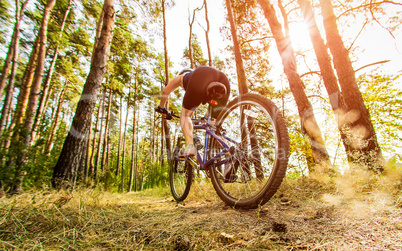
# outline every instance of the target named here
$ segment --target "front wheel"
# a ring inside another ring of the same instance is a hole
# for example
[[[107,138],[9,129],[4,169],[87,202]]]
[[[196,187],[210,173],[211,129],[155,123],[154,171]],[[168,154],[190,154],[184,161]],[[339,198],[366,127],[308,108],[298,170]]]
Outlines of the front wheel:
[[[288,161],[289,149],[289,139],[286,125],[283,117],[279,110],[274,103],[261,95],[251,94],[247,94],[237,98],[229,103],[220,114],[216,123],[217,133],[225,142],[230,147],[230,151],[219,160],[210,168],[211,178],[214,188],[221,199],[228,205],[237,208],[249,209],[256,208],[264,204],[275,194],[281,183],[285,175]],[[210,147],[210,158],[222,151],[222,145],[216,140],[212,140]]]
[[[193,176],[193,169],[191,165],[188,160],[179,158],[179,151],[177,148],[174,153],[173,157],[170,163],[170,169],[169,176],[171,192],[173,196],[176,201],[183,201],[188,196],[192,182]]]

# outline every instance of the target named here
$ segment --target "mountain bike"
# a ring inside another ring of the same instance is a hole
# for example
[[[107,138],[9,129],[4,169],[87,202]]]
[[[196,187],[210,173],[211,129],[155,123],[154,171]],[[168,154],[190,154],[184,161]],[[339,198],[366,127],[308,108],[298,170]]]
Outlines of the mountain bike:
[[[183,157],[180,153],[182,141],[178,138],[176,147],[170,157],[170,171],[169,176],[172,195],[176,201],[183,201],[188,196],[193,179],[195,169],[206,171],[207,176],[211,179],[214,188],[220,198],[228,205],[235,208],[248,209],[253,209],[263,205],[276,193],[285,175],[289,156],[289,139],[285,121],[280,111],[274,103],[261,95],[253,94],[246,94],[238,97],[227,104],[215,121],[210,116],[200,119],[192,119],[195,132],[200,131],[205,131],[203,144],[198,137],[193,139],[197,150],[194,157]],[[164,117],[169,120],[180,117],[171,112]],[[207,114],[211,114],[211,110],[214,102],[210,101]]]

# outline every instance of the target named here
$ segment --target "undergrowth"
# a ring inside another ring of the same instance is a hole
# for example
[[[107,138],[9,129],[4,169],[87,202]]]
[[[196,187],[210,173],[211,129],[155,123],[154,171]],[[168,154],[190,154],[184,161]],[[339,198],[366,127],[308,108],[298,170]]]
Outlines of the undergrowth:
[[[402,231],[402,170],[390,167],[381,175],[377,175],[363,169],[356,167],[340,175],[311,174],[307,177],[300,177],[296,179],[285,179],[276,195],[262,208],[248,211],[231,209],[225,206],[217,196],[210,181],[199,178],[195,180],[188,198],[183,203],[176,203],[171,197],[169,187],[164,187],[121,194],[98,190],[81,188],[72,192],[48,190],[30,191],[9,198],[5,197],[0,199],[0,250],[22,249],[27,250],[58,250],[62,249],[77,250],[99,249],[104,250],[176,250],[267,249],[313,249],[319,247],[318,243],[331,243],[318,249],[331,250],[383,248],[386,241],[389,247],[399,248],[395,238],[399,238]],[[371,242],[357,240],[354,235],[364,236],[378,234]],[[342,237],[344,232],[352,235]]]

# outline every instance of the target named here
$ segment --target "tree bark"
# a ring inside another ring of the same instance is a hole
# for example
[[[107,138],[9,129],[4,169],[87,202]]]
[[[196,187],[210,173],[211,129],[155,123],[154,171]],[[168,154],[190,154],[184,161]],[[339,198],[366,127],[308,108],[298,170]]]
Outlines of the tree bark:
[[[53,141],[53,139],[56,133],[57,129],[58,123],[62,109],[63,102],[64,100],[64,96],[67,90],[68,86],[68,79],[66,79],[66,83],[59,97],[58,102],[57,108],[55,114],[53,118],[52,116],[52,121],[51,128],[49,132],[48,140],[47,140],[45,145],[45,149],[44,153],[47,155],[49,155],[52,147]]]
[[[192,42],[192,38],[193,34],[192,29],[193,31],[193,26],[195,19],[196,12],[202,9],[202,6],[201,8],[197,8],[193,10],[193,14],[192,18],[189,12],[188,22],[190,30],[189,35],[189,52],[190,64],[190,68],[193,69],[195,68],[193,57]]]
[[[167,44],[166,25],[167,27],[166,20],[165,0],[162,0],[163,27],[164,43],[164,48],[165,68],[165,82],[164,84],[166,87],[169,82],[169,62]],[[164,119],[162,119],[163,129],[161,130],[165,130],[165,135],[170,135],[170,130],[168,125],[168,121]],[[166,149],[168,156],[168,158],[170,158],[171,148],[170,144],[170,140],[166,137]],[[153,160],[154,155],[152,153],[152,157],[151,160]],[[154,143],[153,141],[153,145],[154,147]],[[153,130],[155,129],[154,127]]]
[[[12,97],[14,89],[15,75],[18,62],[19,35],[20,33],[20,25],[23,15],[26,6],[28,2],[28,0],[25,1],[20,8],[20,4],[18,0],[16,1],[15,24],[14,29],[8,52],[6,58],[3,68],[2,74],[0,78],[0,97],[2,97],[3,90],[5,85],[8,74],[10,69],[10,65],[12,64],[11,73],[9,77],[9,84],[7,90],[5,99],[3,105],[2,113],[0,123],[0,134],[2,133],[7,122],[8,116],[12,101]]]
[[[163,23],[163,31],[164,45],[164,49],[165,67],[165,77],[166,75],[165,83],[165,87],[169,82],[169,62],[167,44],[166,25],[166,15],[165,4],[165,0],[162,0],[162,5]]]
[[[33,123],[34,113],[37,104],[39,92],[43,74],[45,59],[47,39],[47,28],[49,19],[56,0],[49,0],[45,6],[42,20],[40,29],[38,35],[39,39],[38,62],[35,72],[34,79],[32,84],[25,116],[23,126],[18,134],[21,141],[22,139],[25,146],[22,150],[17,152],[15,175],[13,183],[13,187],[10,191],[11,194],[16,193],[21,193],[21,187],[23,178],[25,174],[24,170],[27,162],[27,149],[31,143],[31,132]]]
[[[332,67],[332,61],[330,56],[328,52],[328,49],[320,33],[314,14],[311,4],[309,0],[297,0],[300,6],[304,17],[305,23],[308,23],[308,29],[318,63],[326,90],[328,94],[329,98],[330,104],[334,112],[337,117],[342,116],[346,113],[347,109],[345,102],[338,85],[338,81],[334,71]],[[342,141],[344,145],[346,152],[350,148],[349,141],[345,132],[345,125],[341,123],[339,119],[337,121]]]
[[[52,184],[55,187],[61,187],[65,181],[69,184],[73,181],[76,175],[76,168],[80,162],[79,153],[85,148],[85,144],[87,139],[92,116],[97,98],[104,76],[110,51],[110,44],[113,32],[115,21],[115,17],[114,0],[105,0],[103,8],[104,12],[102,31],[97,44],[94,50],[93,60],[91,64],[91,69],[86,81],[80,101],[78,103],[75,115],[72,122],[72,125],[65,141],[57,163],[54,169]]]
[[[113,96],[113,91],[110,89],[108,101],[108,107],[105,124],[105,133],[103,141],[103,147],[102,156],[101,169],[103,173],[106,169],[106,162],[107,157],[106,153],[107,151],[107,147],[109,143],[108,141],[109,133],[109,124],[111,109],[111,103]]]
[[[374,169],[382,170],[382,154],[377,139],[376,133],[372,124],[369,112],[364,103],[364,101],[356,82],[355,73],[349,57],[349,52],[345,47],[338,29],[336,17],[330,0],[320,0],[324,24],[324,28],[326,33],[327,43],[333,57],[334,67],[336,70],[343,96],[349,112],[345,116],[343,123],[348,124],[351,129],[349,133],[352,140],[350,147],[347,152],[349,161],[356,164],[362,164]]]
[[[31,88],[30,93],[27,109],[25,116],[24,130],[26,130],[26,134],[24,138],[24,142],[27,146],[31,145],[32,141],[31,134],[34,120],[35,111],[38,102],[39,94],[43,77],[45,60],[47,40],[47,32],[48,22],[53,8],[56,0],[49,0],[45,7],[43,19],[41,24],[41,28],[39,32],[39,36],[40,42],[38,54],[37,64],[34,77]]]
[[[37,58],[39,45],[39,36],[37,36],[34,43],[30,56],[29,61],[25,70],[17,100],[16,108],[10,124],[8,128],[4,138],[4,142],[2,145],[5,151],[1,157],[1,163],[4,163],[5,155],[9,154],[9,157],[14,158],[15,154],[9,153],[9,149],[12,142],[16,144],[20,141],[19,136],[19,131],[22,125],[28,101],[31,86]],[[20,149],[16,147],[17,151]]]
[[[96,143],[97,133],[99,125],[99,122],[101,118],[101,109],[102,105],[100,104],[98,107],[96,124],[95,125],[95,129],[93,135],[92,150],[90,159],[89,164],[88,176],[93,178],[94,170],[94,161],[96,149]],[[90,127],[92,128],[92,122]]]
[[[235,58],[237,73],[239,89],[240,94],[244,94],[248,92],[246,76],[242,57],[240,48],[238,40],[236,27],[235,20],[234,20],[232,8],[230,0],[226,0],[226,6],[228,13],[228,17],[230,24],[231,32],[233,41]]]
[[[57,60],[59,48],[60,44],[57,44],[53,55],[52,61],[49,67],[44,85],[43,86],[42,93],[36,113],[36,114],[32,128],[32,133],[31,137],[33,142],[35,141],[36,135],[36,130],[42,118],[48,92],[55,64]],[[61,39],[64,29],[66,21],[72,7],[72,0],[69,0],[69,3],[67,8],[64,13],[59,35],[59,39]]]
[[[129,182],[129,192],[133,191],[132,190],[133,182],[135,172],[135,168],[136,162],[135,163],[136,150],[135,152],[136,144],[136,134],[137,130],[136,125],[136,114],[137,108],[136,104],[137,90],[137,78],[135,79],[134,96],[133,115],[133,130],[132,145],[131,160],[131,164]]]
[[[121,149],[122,134],[123,116],[123,94],[121,94],[120,101],[120,115],[119,132],[119,138],[117,160],[116,175],[117,176],[118,176],[120,171],[120,167]]]
[[[123,139],[122,154],[122,158],[121,175],[121,191],[123,194],[124,190],[124,177],[125,159],[125,155],[126,139],[128,120],[130,104],[130,93],[127,100],[127,107],[125,121]]]
[[[282,60],[282,63],[284,67],[284,71],[288,79],[291,90],[296,102],[301,122],[302,128],[308,136],[310,141],[313,156],[316,164],[330,164],[329,158],[320,129],[316,121],[313,111],[313,109],[304,91],[304,85],[297,71],[296,60],[293,48],[290,39],[285,37],[282,30],[282,26],[278,21],[273,5],[267,0],[257,0],[263,10],[265,16],[268,22],[276,42],[277,48]]]
[[[210,28],[210,24],[208,16],[207,0],[204,0],[205,15],[205,19],[206,21],[207,27],[205,31],[207,47],[208,54],[208,58],[209,66],[212,67],[212,58],[210,45],[209,36]]]
[[[89,128],[89,132],[87,141],[86,152],[85,162],[84,177],[84,183],[86,186],[88,179],[90,164],[90,147],[91,143],[92,125],[92,117],[91,120],[91,126]]]
[[[97,182],[99,173],[99,164],[101,156],[102,141],[103,129],[103,121],[105,113],[105,104],[106,92],[106,88],[104,88],[102,98],[102,111],[100,120],[100,124],[99,135],[98,144],[95,162],[94,169],[94,175],[95,183]],[[105,145],[103,145],[103,148],[105,148]]]
[[[29,0],[24,1],[22,4],[20,9],[20,2],[21,1],[17,0],[15,1],[16,5],[16,8],[15,23],[11,40],[9,46],[6,58],[4,63],[3,66],[0,78],[0,99],[2,96],[2,94],[10,71],[12,59],[19,53],[15,53],[16,49],[18,49],[19,38],[20,30],[20,26],[23,14],[27,4]]]
[[[18,56],[18,42],[14,43],[14,44],[12,64],[11,75],[10,73],[9,83],[7,87],[6,95],[3,103],[3,107],[1,112],[0,127],[0,136],[7,125],[9,111],[12,105],[12,98],[14,91],[15,74],[16,72]]]

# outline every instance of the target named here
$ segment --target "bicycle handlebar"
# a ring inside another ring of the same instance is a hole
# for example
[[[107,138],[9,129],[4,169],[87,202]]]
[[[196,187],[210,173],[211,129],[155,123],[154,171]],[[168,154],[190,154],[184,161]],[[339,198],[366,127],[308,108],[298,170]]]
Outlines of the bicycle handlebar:
[[[180,120],[180,116],[177,115],[173,112],[175,111],[172,111],[168,112],[168,114],[163,114],[162,117],[167,120],[172,120],[174,118],[179,118]],[[192,119],[193,124],[195,125],[204,124],[202,123],[207,123],[207,119],[204,117],[205,118],[197,119]]]

